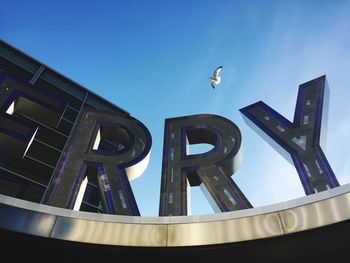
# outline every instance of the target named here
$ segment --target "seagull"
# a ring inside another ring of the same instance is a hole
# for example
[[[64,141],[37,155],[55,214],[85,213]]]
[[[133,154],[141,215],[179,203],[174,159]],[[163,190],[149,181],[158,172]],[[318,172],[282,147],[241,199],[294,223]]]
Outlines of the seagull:
[[[220,67],[217,67],[213,74],[210,78],[211,85],[213,89],[215,89],[215,85],[216,87],[221,81],[221,77],[219,76],[218,75],[221,70],[223,66],[218,66]]]

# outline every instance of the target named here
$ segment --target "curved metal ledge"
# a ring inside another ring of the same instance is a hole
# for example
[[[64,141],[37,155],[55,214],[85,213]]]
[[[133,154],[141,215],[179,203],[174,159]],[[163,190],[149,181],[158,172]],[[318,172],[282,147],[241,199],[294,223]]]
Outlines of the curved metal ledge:
[[[138,247],[173,247],[209,245],[230,243],[274,237],[321,227],[329,225],[350,219],[350,183],[324,192],[272,205],[226,213],[205,215],[170,217],[137,217],[109,215],[74,211],[30,202],[6,196],[0,194],[0,228],[28,234],[58,239],[96,244]]]

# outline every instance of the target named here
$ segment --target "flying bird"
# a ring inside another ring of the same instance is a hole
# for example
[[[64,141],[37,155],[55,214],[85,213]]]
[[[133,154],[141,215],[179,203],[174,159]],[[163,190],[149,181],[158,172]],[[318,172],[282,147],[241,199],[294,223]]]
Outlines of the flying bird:
[[[223,66],[218,66],[220,67],[217,67],[213,74],[210,78],[211,85],[214,90],[215,88],[221,81],[221,77],[219,76],[218,75],[221,70]]]

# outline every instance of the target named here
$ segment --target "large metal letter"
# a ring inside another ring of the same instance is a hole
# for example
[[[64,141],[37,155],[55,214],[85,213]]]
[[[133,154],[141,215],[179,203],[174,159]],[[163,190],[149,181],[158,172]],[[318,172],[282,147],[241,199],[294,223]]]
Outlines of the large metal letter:
[[[321,125],[322,119],[326,121],[328,104],[328,94],[329,92],[325,75],[299,86],[297,101],[293,124],[277,112],[261,101],[241,109],[240,110],[246,121],[253,129],[257,128],[265,133],[261,135],[286,158],[290,162],[295,165],[305,192],[307,195],[340,186],[324,154],[320,145],[325,141],[323,137],[325,135],[324,128],[321,131]],[[326,107],[323,107],[324,103]]]
[[[0,84],[2,88],[0,90],[0,144],[2,149],[6,149],[6,155],[10,155],[16,157],[25,157],[28,151],[38,129],[38,127],[32,125],[24,124],[20,118],[33,119],[42,123],[50,127],[55,128],[67,103],[64,99],[42,90],[36,88],[25,83],[20,82],[4,75],[0,76]],[[7,159],[7,156],[2,157]]]
[[[202,189],[205,193],[214,210],[220,212],[236,210],[253,207],[252,206],[231,178],[232,174],[237,170],[240,163],[241,134],[237,126],[229,120],[219,116],[203,114],[169,119],[166,119],[165,124],[162,174],[160,204],[159,216],[168,216],[187,215],[189,207],[187,203],[189,199],[188,193],[189,185],[194,186],[200,185]],[[204,143],[212,144],[214,148],[206,153],[200,154],[188,155],[186,148],[188,144],[197,144]]]
[[[71,209],[74,207],[81,184],[86,176],[89,167],[95,167],[97,179],[105,211],[110,214],[129,215],[140,215],[132,190],[130,186],[129,180],[141,175],[147,166],[151,145],[151,136],[148,130],[141,122],[130,116],[122,116],[107,112],[103,112],[89,109],[83,112],[70,140],[64,151],[64,156],[58,165],[59,169],[55,173],[48,190],[44,197],[43,202],[52,205]],[[103,140],[111,143],[120,149],[101,150],[99,146]]]

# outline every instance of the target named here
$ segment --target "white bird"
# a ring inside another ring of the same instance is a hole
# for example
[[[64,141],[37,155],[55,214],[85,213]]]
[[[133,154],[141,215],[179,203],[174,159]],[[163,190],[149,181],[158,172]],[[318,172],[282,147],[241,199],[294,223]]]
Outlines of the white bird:
[[[216,87],[221,81],[221,77],[219,76],[218,75],[221,70],[223,66],[218,66],[220,67],[217,67],[213,74],[210,78],[211,85],[213,89],[215,89],[215,85]]]

